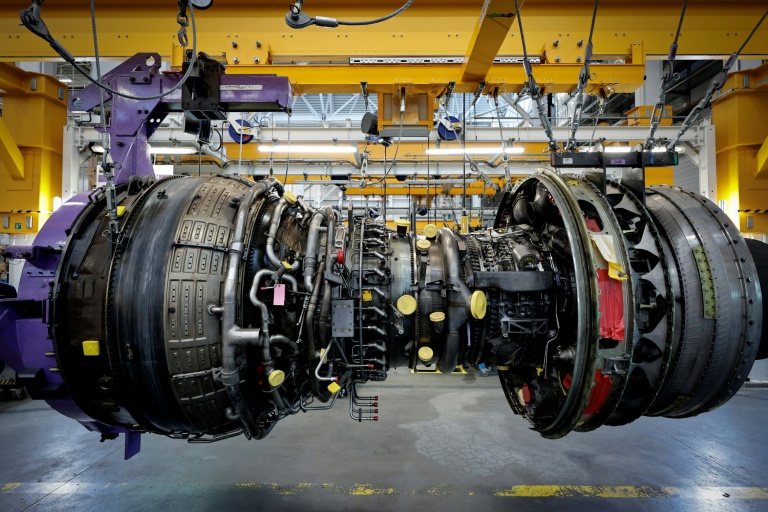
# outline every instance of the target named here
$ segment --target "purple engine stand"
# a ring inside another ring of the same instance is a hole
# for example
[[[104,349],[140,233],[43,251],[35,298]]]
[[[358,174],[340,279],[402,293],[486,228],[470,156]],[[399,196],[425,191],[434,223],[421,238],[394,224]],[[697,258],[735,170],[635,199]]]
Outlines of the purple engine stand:
[[[6,252],[5,257],[25,260],[17,298],[0,300],[0,359],[17,371],[22,382],[34,383],[44,393],[37,398],[43,398],[58,412],[78,421],[89,430],[98,432],[109,438],[125,433],[125,460],[140,451],[140,433],[94,421],[79,408],[68,394],[66,383],[59,369],[49,328],[49,318],[51,295],[61,256],[68,243],[70,229],[94,196],[93,191],[74,196],[49,218],[36,237],[32,246],[11,246]],[[206,109],[190,111],[183,93],[188,84],[162,98],[151,100],[132,100],[104,92],[104,102],[112,102],[112,120],[106,131],[110,134],[110,152],[115,163],[114,185],[124,184],[132,176],[154,176],[148,140],[170,112],[183,112],[195,120],[224,119],[223,112],[291,111],[291,87],[287,78],[270,75],[225,75],[221,66],[221,72],[203,79],[195,68],[189,77],[192,84],[215,91],[215,97],[206,98]],[[121,93],[144,97],[163,93],[178,85],[182,77],[182,73],[160,73],[161,57],[155,53],[140,53],[130,58],[103,77],[102,82]],[[99,88],[91,85],[70,99],[70,111],[88,112],[100,105],[101,95]]]

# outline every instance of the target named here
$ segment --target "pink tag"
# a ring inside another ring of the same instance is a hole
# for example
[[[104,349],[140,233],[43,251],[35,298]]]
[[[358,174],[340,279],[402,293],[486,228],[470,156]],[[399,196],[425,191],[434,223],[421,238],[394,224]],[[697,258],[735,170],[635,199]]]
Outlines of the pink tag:
[[[274,288],[274,295],[273,302],[274,306],[285,306],[285,293],[286,288],[285,284],[276,284]]]

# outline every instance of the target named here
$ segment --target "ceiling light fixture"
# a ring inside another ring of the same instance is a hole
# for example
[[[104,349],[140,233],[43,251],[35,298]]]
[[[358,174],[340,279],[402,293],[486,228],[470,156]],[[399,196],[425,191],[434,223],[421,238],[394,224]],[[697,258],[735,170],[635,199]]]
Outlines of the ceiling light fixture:
[[[350,154],[358,152],[357,147],[344,145],[340,146],[320,145],[293,145],[289,146],[263,145],[258,147],[259,152],[270,153],[311,153],[334,154]]]

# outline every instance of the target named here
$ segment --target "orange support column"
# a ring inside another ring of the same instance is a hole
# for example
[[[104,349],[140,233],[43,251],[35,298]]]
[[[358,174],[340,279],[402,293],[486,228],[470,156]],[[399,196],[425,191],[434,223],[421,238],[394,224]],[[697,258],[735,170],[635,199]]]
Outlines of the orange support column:
[[[725,211],[738,225],[743,233],[768,233],[768,214],[754,212],[768,209],[768,172],[761,172],[759,153],[768,136],[768,125],[765,121],[768,117],[768,88],[766,84],[768,76],[768,64],[754,69],[732,73],[727,80],[720,96],[713,104],[713,122],[716,127],[717,167],[717,201],[725,201]],[[751,227],[747,228],[748,217],[752,217]]]
[[[63,128],[66,123],[67,101],[66,87],[50,75],[26,72],[11,64],[0,63],[0,88],[3,100],[3,110],[0,127],[0,227],[0,233],[21,234],[37,233],[53,209],[53,198],[61,195]]]

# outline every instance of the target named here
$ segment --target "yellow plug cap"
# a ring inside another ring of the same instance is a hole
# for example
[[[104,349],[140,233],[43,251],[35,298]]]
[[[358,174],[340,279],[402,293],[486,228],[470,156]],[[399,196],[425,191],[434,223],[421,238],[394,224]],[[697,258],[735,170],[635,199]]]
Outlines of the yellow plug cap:
[[[100,346],[99,341],[95,340],[88,340],[82,342],[83,352],[84,356],[100,356]]]
[[[281,370],[275,370],[269,375],[268,380],[269,384],[273,387],[278,387],[284,382],[285,378],[285,373]]]
[[[335,382],[331,382],[327,387],[328,391],[332,394],[334,394],[334,395],[340,391],[341,387]]]
[[[406,316],[413,314],[417,308],[417,303],[416,299],[412,296],[407,294],[400,297],[397,302],[397,308],[399,312]]]
[[[292,267],[290,263],[286,261],[282,261],[282,265],[287,269],[291,269]]]
[[[419,359],[423,362],[428,362],[433,358],[434,354],[433,350],[429,347],[425,346],[419,349],[418,354]]]
[[[435,238],[437,234],[438,230],[437,226],[433,224],[429,224],[425,226],[423,230],[423,234],[428,238]]]
[[[293,192],[289,191],[285,191],[283,195],[283,198],[290,204],[295,204],[298,198]]]
[[[373,295],[371,290],[363,290],[362,297],[363,301],[365,302],[369,302],[373,300]]]
[[[444,312],[434,312],[429,315],[430,322],[431,321],[435,323],[444,321],[446,317]]]
[[[505,371],[509,370],[509,366],[503,365],[499,365],[498,367],[497,365],[497,370],[500,371]]]
[[[431,242],[425,239],[421,239],[416,242],[416,246],[419,251],[423,251],[425,252],[429,250],[431,246]]]
[[[409,227],[411,224],[409,220],[405,219],[396,219],[394,222],[395,225],[399,227]]]
[[[470,310],[473,318],[478,319],[482,319],[485,317],[487,308],[487,300],[485,295],[483,291],[477,290],[472,295],[470,303]]]
[[[117,206],[116,211],[116,212],[118,218],[122,217],[125,213],[126,211],[126,207],[124,206]]]

